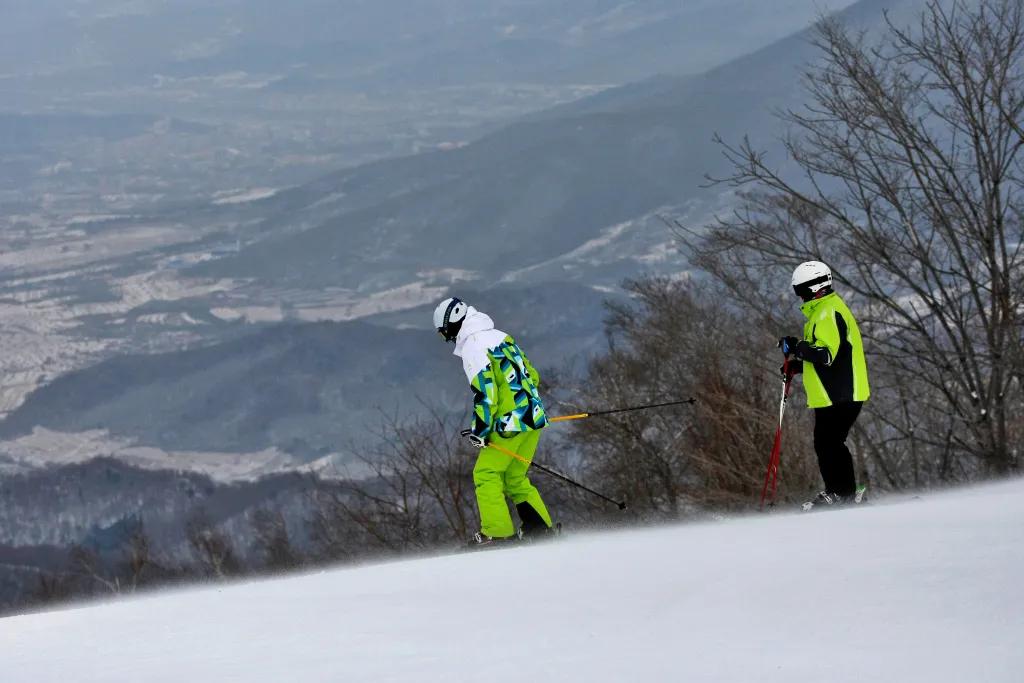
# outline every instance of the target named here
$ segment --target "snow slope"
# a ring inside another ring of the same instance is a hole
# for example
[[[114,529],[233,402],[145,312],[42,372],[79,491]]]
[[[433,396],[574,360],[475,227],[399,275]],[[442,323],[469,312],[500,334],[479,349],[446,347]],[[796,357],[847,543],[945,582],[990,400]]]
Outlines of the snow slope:
[[[736,519],[716,523],[578,536],[551,545],[430,558],[325,572],[306,576],[178,592],[75,609],[0,619],[0,677],[5,683],[75,681],[503,681],[929,681],[1022,681],[1024,666],[1024,480],[846,511]]]

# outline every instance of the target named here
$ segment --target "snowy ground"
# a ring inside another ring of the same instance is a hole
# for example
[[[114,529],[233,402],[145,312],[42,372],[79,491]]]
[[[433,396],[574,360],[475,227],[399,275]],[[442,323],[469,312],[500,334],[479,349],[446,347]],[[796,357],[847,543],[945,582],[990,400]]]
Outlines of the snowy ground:
[[[740,519],[707,524],[571,537],[552,545],[448,556],[325,572],[306,576],[171,593],[101,605],[0,619],[0,677],[5,683],[75,681],[628,681],[929,681],[1022,681],[1024,653],[1024,480],[999,485],[846,511]]]

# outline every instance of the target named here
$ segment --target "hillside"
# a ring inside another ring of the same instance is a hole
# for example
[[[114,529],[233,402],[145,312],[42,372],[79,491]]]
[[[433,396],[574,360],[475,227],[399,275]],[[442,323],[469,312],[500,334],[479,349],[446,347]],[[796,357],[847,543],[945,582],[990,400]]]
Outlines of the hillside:
[[[222,482],[189,470],[180,462],[163,462],[165,469],[136,467],[121,458],[95,457],[84,462],[37,468],[0,478],[0,615],[37,598],[43,577],[48,576],[67,585],[82,578],[73,556],[77,545],[94,552],[106,571],[122,563],[135,531],[144,531],[148,543],[159,550],[154,573],[175,571],[194,560],[186,536],[187,519],[199,513],[220,532],[230,535],[245,562],[255,564],[261,560],[250,544],[253,538],[252,517],[258,510],[272,508],[293,520],[296,541],[305,542],[306,532],[301,522],[308,516],[312,480],[295,472],[273,474],[248,481]],[[319,480],[314,484],[321,491],[336,491],[335,484]],[[87,592],[95,587],[76,583],[74,590]]]
[[[661,211],[683,214],[697,226],[729,199],[722,189],[704,189],[705,174],[723,174],[726,164],[713,138],[716,133],[734,141],[747,134],[769,148],[781,130],[771,114],[774,109],[800,106],[800,71],[816,56],[809,31],[800,31],[769,46],[690,78],[661,78],[601,94],[507,126],[463,147],[379,162],[335,173],[272,198],[265,204],[269,216],[260,227],[266,236],[234,256],[197,266],[192,272],[203,276],[256,278],[267,285],[310,288],[332,286],[380,290],[422,280],[422,270],[455,269],[486,283],[499,279],[556,281],[569,279],[590,284],[615,284],[625,270],[677,270],[684,265],[665,250],[672,237],[650,214]],[[883,10],[918,6],[917,0],[862,0],[839,14],[853,26],[871,30],[883,22]],[[558,269],[538,268],[553,260],[561,260]]]
[[[64,681],[194,680],[301,681],[375,680],[598,681],[844,681],[1018,682],[1024,661],[1024,586],[1018,576],[1024,557],[1024,480],[836,512],[733,519],[715,523],[573,536],[555,544],[335,570],[304,576],[187,591],[0,620],[0,649],[5,681],[41,683]]]
[[[68,434],[103,429],[141,445],[176,451],[210,452],[206,458],[212,465],[229,453],[254,453],[274,447],[298,464],[374,442],[384,416],[423,414],[421,400],[441,411],[467,412],[472,400],[458,361],[429,328],[433,305],[418,307],[404,315],[382,315],[379,325],[361,321],[305,323],[292,321],[257,328],[224,341],[167,353],[119,356],[58,378],[34,392],[0,424],[0,439],[16,439],[40,427]],[[606,295],[582,286],[560,287],[556,305],[544,288],[505,289],[516,298],[464,288],[459,294],[494,317],[497,325],[515,335],[540,369],[578,370],[602,343],[600,320]],[[61,461],[68,444],[38,442],[39,438],[5,443],[0,450],[23,462],[39,464],[48,458]],[[263,458],[248,458],[250,470],[240,463],[239,472],[257,472],[266,464]]]

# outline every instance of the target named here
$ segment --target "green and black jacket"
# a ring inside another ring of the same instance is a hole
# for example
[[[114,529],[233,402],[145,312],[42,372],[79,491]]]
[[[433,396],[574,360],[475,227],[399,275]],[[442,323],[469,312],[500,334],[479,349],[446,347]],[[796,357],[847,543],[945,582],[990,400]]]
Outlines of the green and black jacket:
[[[868,400],[870,393],[867,369],[861,336],[857,323],[849,309],[839,295],[833,292],[821,298],[804,303],[801,309],[807,319],[804,329],[804,340],[810,345],[812,354],[797,354],[803,356],[803,381],[809,408],[829,407],[835,403],[862,402]]]

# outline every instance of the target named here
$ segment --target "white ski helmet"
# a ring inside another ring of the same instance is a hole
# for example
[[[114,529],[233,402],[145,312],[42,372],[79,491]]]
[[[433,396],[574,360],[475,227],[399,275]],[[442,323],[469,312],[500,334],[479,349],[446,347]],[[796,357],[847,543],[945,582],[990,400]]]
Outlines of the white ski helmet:
[[[436,308],[433,315],[433,323],[438,332],[446,341],[454,342],[468,311],[468,306],[461,300],[453,297],[442,301]]]
[[[792,278],[792,285],[796,294],[806,301],[823,289],[832,287],[833,282],[832,272],[826,264],[819,261],[809,261],[801,264],[795,269]]]

